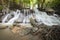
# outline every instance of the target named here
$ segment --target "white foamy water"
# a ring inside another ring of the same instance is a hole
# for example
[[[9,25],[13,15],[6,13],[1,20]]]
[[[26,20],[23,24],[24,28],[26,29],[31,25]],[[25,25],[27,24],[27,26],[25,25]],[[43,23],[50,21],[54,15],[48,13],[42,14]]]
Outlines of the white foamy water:
[[[50,26],[55,25],[59,25],[60,24],[60,20],[56,17],[55,18],[55,14],[54,16],[52,15],[50,16],[46,14],[48,13],[44,12],[39,12],[37,9],[37,13],[35,10],[36,14],[36,17],[37,21],[42,21],[42,23],[44,23],[46,25]],[[57,15],[56,14],[56,16],[57,16]]]
[[[29,14],[28,13],[26,17],[24,14],[26,13],[22,14],[20,11],[20,10],[15,11],[17,12],[13,12],[14,15],[15,16],[11,18],[7,23],[12,23],[12,24],[16,21],[22,21],[22,23],[26,23],[25,24],[30,22],[30,18],[34,16],[32,15],[34,15],[35,18],[37,22],[39,22],[41,25],[42,23],[49,26],[56,25],[60,25],[60,16],[59,18],[54,16],[59,16],[56,14],[50,16],[45,12],[38,11],[37,9],[34,9],[35,13],[33,14]],[[12,15],[11,14],[7,14],[3,20],[2,19],[2,23],[6,23],[5,22],[8,18],[8,16]],[[34,18],[33,18],[33,19],[34,19]]]
[[[2,23],[6,23],[5,22],[7,19],[9,15],[10,17],[10,14],[8,14],[3,18]]]

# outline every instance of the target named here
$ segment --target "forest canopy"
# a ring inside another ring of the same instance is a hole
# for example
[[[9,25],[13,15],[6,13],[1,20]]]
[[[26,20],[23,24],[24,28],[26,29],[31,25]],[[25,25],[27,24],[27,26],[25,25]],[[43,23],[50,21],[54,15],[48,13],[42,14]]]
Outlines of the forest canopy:
[[[57,7],[60,8],[59,6],[60,4],[60,0],[1,0],[0,3],[0,10],[1,10],[7,7],[7,8],[12,9],[12,8],[16,9],[27,8],[32,8],[30,9],[34,8],[35,5],[37,5],[39,9],[52,8],[56,9]]]

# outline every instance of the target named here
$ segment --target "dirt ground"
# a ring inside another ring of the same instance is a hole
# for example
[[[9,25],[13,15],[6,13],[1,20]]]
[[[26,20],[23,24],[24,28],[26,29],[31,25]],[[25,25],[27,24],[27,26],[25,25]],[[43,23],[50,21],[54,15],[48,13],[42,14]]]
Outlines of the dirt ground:
[[[20,32],[16,30],[20,30],[19,29],[20,28],[16,27],[11,30],[9,28],[3,29],[0,30],[0,40],[40,40],[38,36],[35,36],[29,33],[28,35],[22,35],[22,36],[18,33]],[[21,27],[20,29],[21,32]]]
[[[60,26],[58,27],[59,26],[55,26],[57,27],[56,29],[53,25],[53,28],[52,28],[51,28],[49,32],[45,30],[47,29],[44,27],[45,28],[41,27],[38,32],[37,30],[35,34],[34,31],[32,34],[31,30],[32,32],[31,27],[20,26],[16,26],[11,28],[0,29],[0,40],[47,40],[45,39],[49,40],[53,39],[51,40],[59,40],[60,38],[59,34],[60,36]],[[48,36],[46,38],[46,33]],[[51,29],[53,29],[52,32]],[[59,33],[58,34],[58,32],[59,32]],[[51,36],[51,37],[50,38],[50,36]]]

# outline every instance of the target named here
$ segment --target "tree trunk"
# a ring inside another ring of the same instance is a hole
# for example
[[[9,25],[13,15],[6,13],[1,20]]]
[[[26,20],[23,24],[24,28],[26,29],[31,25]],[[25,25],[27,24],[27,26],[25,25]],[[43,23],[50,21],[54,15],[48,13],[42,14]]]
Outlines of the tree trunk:
[[[43,10],[43,5],[44,7],[45,0],[42,0],[41,6],[41,10]]]
[[[43,10],[43,5],[44,7],[45,0],[38,0],[38,8],[39,10]]]
[[[38,9],[40,9],[40,0],[38,0]]]

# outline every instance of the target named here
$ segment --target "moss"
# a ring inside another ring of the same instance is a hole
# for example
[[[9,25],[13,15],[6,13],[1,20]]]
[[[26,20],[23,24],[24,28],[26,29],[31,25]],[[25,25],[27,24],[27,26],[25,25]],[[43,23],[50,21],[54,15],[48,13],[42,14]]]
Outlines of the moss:
[[[0,12],[3,8],[0,4]]]

